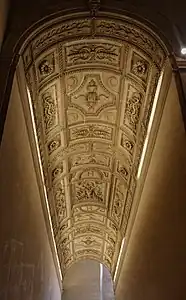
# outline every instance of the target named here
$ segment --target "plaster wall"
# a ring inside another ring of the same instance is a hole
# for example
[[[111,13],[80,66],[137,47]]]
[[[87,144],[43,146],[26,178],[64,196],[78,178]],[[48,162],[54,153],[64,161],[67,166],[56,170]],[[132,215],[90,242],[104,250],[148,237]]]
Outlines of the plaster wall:
[[[20,299],[29,300],[35,299],[40,300],[58,300],[62,298],[49,244],[42,210],[40,197],[34,169],[32,157],[20,98],[16,78],[14,80],[8,112],[6,120],[3,138],[0,151],[0,271],[0,300]]]
[[[125,299],[130,300],[164,300],[166,299],[173,300],[177,299],[184,300],[186,292],[185,280],[186,276],[186,205],[186,145],[185,132],[180,109],[178,96],[174,77],[173,77],[167,97],[163,114],[152,157],[141,199],[140,205],[129,242],[119,281],[116,290],[116,299],[121,300]]]

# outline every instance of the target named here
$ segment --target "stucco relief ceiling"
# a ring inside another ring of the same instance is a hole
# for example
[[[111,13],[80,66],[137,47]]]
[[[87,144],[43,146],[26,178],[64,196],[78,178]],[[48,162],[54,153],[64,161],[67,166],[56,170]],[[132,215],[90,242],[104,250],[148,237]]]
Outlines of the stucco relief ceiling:
[[[115,270],[122,239],[125,235],[132,205],[137,182],[137,172],[159,75],[166,58],[165,50],[152,34],[138,25],[128,20],[120,20],[103,17],[92,18],[87,15],[70,20],[62,21],[45,28],[28,41],[23,54],[24,65],[27,82],[31,95],[47,193],[55,240],[63,274],[75,261],[84,258],[96,259],[106,265],[113,275]]]

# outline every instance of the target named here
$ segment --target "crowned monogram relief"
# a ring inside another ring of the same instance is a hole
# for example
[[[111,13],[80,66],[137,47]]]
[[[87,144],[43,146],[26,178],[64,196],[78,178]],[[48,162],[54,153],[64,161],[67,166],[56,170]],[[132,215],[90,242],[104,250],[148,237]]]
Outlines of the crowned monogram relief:
[[[77,43],[66,47],[66,54],[67,66],[79,65],[87,63],[96,63],[107,64],[115,66],[119,66],[120,60],[120,49],[121,47],[113,43],[104,42],[100,43],[100,42],[95,40],[93,41],[88,41],[88,43]]]
[[[163,47],[150,30],[128,19],[112,17],[104,18],[102,12],[95,18],[96,11],[100,1],[90,1],[91,14],[82,17],[78,15],[70,20],[59,18],[54,25],[45,24],[41,31],[35,32],[23,52],[23,59],[27,84],[30,89],[43,171],[55,241],[63,276],[67,269],[76,261],[83,258],[95,259],[105,264],[113,275],[120,250],[121,238],[125,236],[131,212],[137,184],[136,176],[150,117],[158,80],[166,55]]]
[[[71,94],[69,94],[69,98],[70,106],[73,106],[81,110],[84,114],[88,115],[92,115],[97,114],[104,109],[110,106],[114,106],[116,103],[116,95],[113,94],[104,86],[99,74],[91,75],[90,73],[89,75],[85,75],[83,82],[77,90]]]

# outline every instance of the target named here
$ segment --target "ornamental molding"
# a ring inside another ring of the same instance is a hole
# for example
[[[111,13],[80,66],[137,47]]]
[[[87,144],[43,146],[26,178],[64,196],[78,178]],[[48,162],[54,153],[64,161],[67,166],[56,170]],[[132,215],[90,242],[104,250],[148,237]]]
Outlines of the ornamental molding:
[[[79,17],[69,20],[58,22],[47,27],[30,38],[22,54],[26,79],[31,95],[42,164],[55,241],[63,275],[74,262],[84,258],[95,259],[106,265],[113,275],[115,271],[122,238],[125,237],[137,183],[137,173],[148,125],[158,80],[166,59],[166,52],[160,42],[152,33],[142,26],[127,19],[121,20],[103,17],[98,13],[96,17],[88,16],[83,18]],[[92,2],[92,9],[94,13],[96,3]]]

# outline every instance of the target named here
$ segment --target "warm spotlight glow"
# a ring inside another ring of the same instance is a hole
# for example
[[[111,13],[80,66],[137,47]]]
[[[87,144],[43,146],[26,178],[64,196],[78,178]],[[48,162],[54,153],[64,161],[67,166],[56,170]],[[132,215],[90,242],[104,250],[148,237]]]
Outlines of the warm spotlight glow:
[[[100,300],[103,300],[103,266],[100,262]]]
[[[53,242],[56,256],[59,272],[60,278],[62,283],[62,275],[59,260],[57,252],[56,244],[55,242],[53,230],[52,224],[49,207],[48,201],[46,188],[44,180],[44,176],[42,166],[41,158],[39,149],[39,145],[37,135],[35,123],[34,118],[34,114],[32,106],[32,102],[30,92],[28,88],[29,87],[26,87],[27,91],[28,100],[31,116],[32,123],[34,134],[36,146],[38,158],[40,170],[40,173],[42,178],[42,182],[44,190],[45,199],[48,215],[51,230],[52,238]]]
[[[181,50],[181,54],[186,55],[186,47],[183,47]]]
[[[147,130],[147,132],[143,148],[139,165],[138,169],[137,178],[138,179],[140,177],[144,161],[146,152],[149,139],[150,134],[155,113],[159,96],[160,92],[160,90],[162,83],[163,76],[163,72],[162,72],[159,79],[157,86],[156,91],[154,98],[154,100],[151,113]]]
[[[115,272],[113,281],[115,282],[117,276],[119,265],[120,265],[121,257],[123,250],[125,240],[125,236],[122,241],[119,254],[118,258]]]

